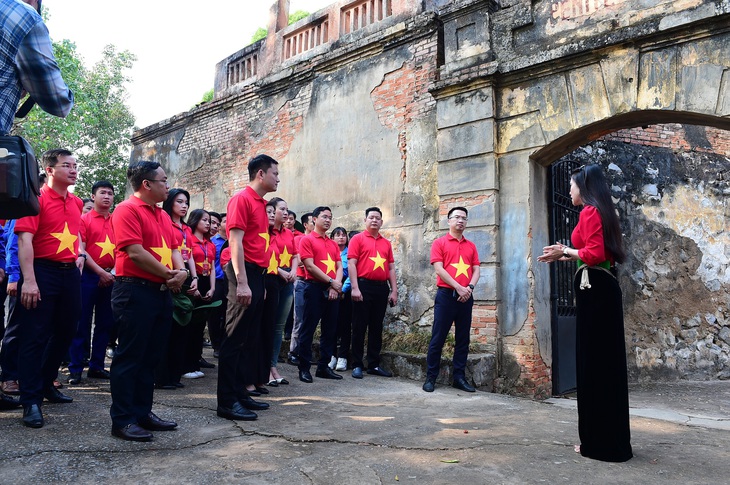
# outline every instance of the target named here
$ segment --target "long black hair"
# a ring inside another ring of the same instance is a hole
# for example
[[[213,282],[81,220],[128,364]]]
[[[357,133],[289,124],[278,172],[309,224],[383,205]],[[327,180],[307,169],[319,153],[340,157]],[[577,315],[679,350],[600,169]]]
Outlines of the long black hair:
[[[572,177],[580,192],[580,196],[584,204],[596,207],[601,217],[603,232],[604,244],[616,262],[621,263],[627,259],[623,246],[621,229],[618,217],[603,170],[598,164],[588,164],[580,167],[572,172]]]
[[[203,209],[194,209],[188,216],[188,221],[187,223],[194,233],[197,226],[202,219],[205,214],[208,214],[210,218],[210,213]],[[204,237],[209,237],[210,228],[208,232],[204,234]]]
[[[172,219],[172,210],[173,204],[176,198],[180,193],[186,196],[189,207],[190,203],[190,196],[189,192],[184,189],[178,188],[173,188],[168,191],[168,195],[167,199],[163,203],[163,210],[169,214]],[[181,218],[181,222],[185,225],[184,219],[185,218]]]

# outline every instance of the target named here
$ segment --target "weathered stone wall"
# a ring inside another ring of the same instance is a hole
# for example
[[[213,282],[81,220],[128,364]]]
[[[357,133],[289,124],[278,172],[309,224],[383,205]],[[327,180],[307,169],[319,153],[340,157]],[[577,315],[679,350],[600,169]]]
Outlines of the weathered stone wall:
[[[620,268],[620,280],[624,295],[626,336],[630,377],[635,380],[688,378],[693,379],[730,378],[730,253],[730,231],[728,197],[730,193],[730,150],[725,143],[730,137],[730,133],[703,127],[675,125],[658,125],[618,132],[578,149],[566,157],[589,163],[601,163],[608,175],[621,220],[629,260]],[[613,140],[632,140],[627,143]]]

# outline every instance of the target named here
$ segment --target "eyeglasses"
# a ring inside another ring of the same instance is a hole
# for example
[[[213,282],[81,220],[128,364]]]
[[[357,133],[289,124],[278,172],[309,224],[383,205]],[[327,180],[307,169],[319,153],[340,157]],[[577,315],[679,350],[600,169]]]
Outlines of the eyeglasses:
[[[62,168],[67,170],[71,169],[72,170],[77,170],[78,167],[77,164],[62,163],[62,164],[54,166],[53,168]]]
[[[317,216],[317,218],[319,218],[327,220],[332,220],[332,216],[322,215]]]
[[[165,184],[165,186],[168,186],[168,181],[165,179],[144,179],[151,182],[161,182]]]
[[[455,215],[448,218],[450,219],[454,219],[463,221],[467,221],[468,219],[468,217],[464,216]]]

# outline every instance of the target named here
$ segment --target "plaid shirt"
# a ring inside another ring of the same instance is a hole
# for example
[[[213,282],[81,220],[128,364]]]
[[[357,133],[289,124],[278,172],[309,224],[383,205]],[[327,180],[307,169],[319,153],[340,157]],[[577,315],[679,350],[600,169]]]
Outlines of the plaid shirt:
[[[65,117],[71,110],[74,100],[73,94],[63,80],[60,70],[55,60],[48,31],[39,14],[29,6],[18,0],[0,0],[0,24],[3,30],[0,40],[0,134],[6,134],[10,132],[15,113],[18,107],[22,90],[26,90],[43,110],[55,116]]]

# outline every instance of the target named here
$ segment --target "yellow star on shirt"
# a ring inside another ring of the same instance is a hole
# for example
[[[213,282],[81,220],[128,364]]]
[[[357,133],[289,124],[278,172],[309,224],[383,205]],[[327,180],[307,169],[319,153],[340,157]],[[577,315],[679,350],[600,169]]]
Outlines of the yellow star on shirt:
[[[151,250],[157,254],[160,258],[160,263],[170,269],[173,268],[171,254],[172,256],[172,250],[166,243],[164,237],[162,237],[162,247],[150,247]]]
[[[330,254],[327,254],[327,259],[325,260],[321,260],[321,264],[322,263],[326,266],[326,270],[325,273],[328,274],[331,272],[334,275],[336,275],[336,265],[335,261],[331,258]]]
[[[99,256],[99,259],[103,258],[107,254],[113,257],[114,255],[115,244],[111,242],[107,234],[104,242],[100,242],[94,243],[102,249],[102,250]]]
[[[265,250],[268,251],[269,246],[270,242],[270,237],[269,233],[259,233],[258,235],[263,238],[266,242],[265,246]]]
[[[292,255],[288,253],[288,249],[285,245],[283,252],[280,255],[280,266],[285,268],[289,266],[290,268]]]
[[[74,248],[74,244],[78,237],[77,235],[71,234],[68,227],[67,221],[64,226],[63,232],[59,233],[51,233],[51,236],[57,238],[60,242],[59,246],[57,250],[57,254],[61,253],[64,249],[68,249],[74,256],[76,253]]]
[[[377,270],[379,268],[383,269],[384,272],[385,270],[384,264],[386,260],[386,259],[381,257],[378,250],[376,253],[376,257],[370,257],[369,259],[373,261],[374,263],[373,271]]]
[[[458,276],[462,274],[468,278],[469,276],[467,270],[468,270],[470,266],[463,261],[463,257],[461,256],[460,255],[459,263],[452,263],[451,266],[457,269],[456,273],[453,278],[458,278]]]
[[[267,270],[267,273],[271,274],[275,274],[277,273],[278,265],[277,259],[275,254],[272,252],[271,256]]]

